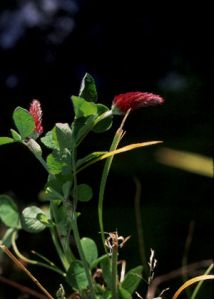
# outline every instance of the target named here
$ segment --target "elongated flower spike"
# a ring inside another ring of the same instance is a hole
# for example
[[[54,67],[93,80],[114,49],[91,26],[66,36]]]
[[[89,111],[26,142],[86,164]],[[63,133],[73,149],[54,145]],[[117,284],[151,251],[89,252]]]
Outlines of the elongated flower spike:
[[[42,111],[40,102],[38,100],[34,99],[31,104],[29,110],[29,112],[32,116],[34,120],[35,124],[35,133],[39,135],[43,133],[42,118]]]
[[[112,108],[112,110],[113,114],[117,114],[122,115],[120,114],[125,114],[129,109],[134,110],[141,107],[154,106],[159,104],[163,104],[164,100],[161,96],[151,93],[144,92],[140,92],[136,91],[138,92],[130,92],[122,94],[116,95],[113,101]]]

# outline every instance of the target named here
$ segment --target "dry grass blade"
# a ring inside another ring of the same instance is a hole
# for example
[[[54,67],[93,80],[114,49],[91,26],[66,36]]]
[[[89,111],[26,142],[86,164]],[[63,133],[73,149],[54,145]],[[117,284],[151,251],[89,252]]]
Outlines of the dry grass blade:
[[[100,157],[99,158],[98,160],[101,160],[109,157],[115,155],[125,152],[130,151],[135,149],[140,148],[157,144],[162,143],[164,142],[162,141],[148,141],[150,142],[146,142],[131,144],[115,150],[111,151],[107,153],[106,153]]]
[[[193,284],[197,282],[200,282],[201,281],[214,279],[214,275],[200,275],[202,276],[197,276],[193,278],[186,281],[175,293],[172,298],[173,299],[177,299],[180,294],[188,287]]]
[[[15,263],[17,267],[18,267],[28,275],[31,279],[47,297],[49,299],[55,299],[52,296],[40,283],[25,267],[12,253],[6,246],[1,243],[0,242],[0,247],[5,254]]]

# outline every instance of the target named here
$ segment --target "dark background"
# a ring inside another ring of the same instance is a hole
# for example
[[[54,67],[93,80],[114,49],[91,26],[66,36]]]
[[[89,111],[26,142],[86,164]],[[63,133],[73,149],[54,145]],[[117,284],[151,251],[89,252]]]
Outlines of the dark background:
[[[78,93],[80,82],[86,71],[96,79],[99,101],[110,107],[114,96],[120,93],[132,91],[146,91],[160,94],[166,100],[163,106],[144,109],[133,112],[125,126],[127,133],[122,144],[153,140],[163,140],[166,147],[184,151],[189,151],[209,156],[213,154],[212,129],[213,75],[212,18],[209,7],[197,4],[189,8],[177,1],[167,5],[158,5],[153,1],[122,1],[22,0],[18,1],[0,1],[0,136],[9,135],[9,128],[13,127],[12,112],[17,105],[28,108],[32,99],[36,98],[40,100],[43,108],[43,120],[45,131],[50,130],[56,122],[71,122],[73,114],[70,96]],[[191,220],[195,224],[192,243],[189,250],[188,263],[213,258],[213,226],[212,183],[210,178],[161,165],[154,157],[159,145],[123,154],[115,158],[108,184],[105,202],[105,216],[106,230],[113,231],[117,228],[121,236],[133,235],[121,254],[121,258],[127,259],[127,268],[140,264],[135,221],[134,204],[135,186],[133,178],[138,177],[142,186],[142,218],[147,259],[151,248],[155,249],[158,264],[156,276],[180,268],[184,250],[184,246]],[[45,183],[46,175],[39,164],[25,148],[19,145],[8,145],[0,148],[0,163],[1,177],[0,192],[13,194],[20,208],[36,202],[40,191]],[[89,169],[80,179],[92,184],[95,198],[88,206],[80,207],[82,214],[80,226],[82,235],[92,236],[99,240],[96,210],[97,189],[103,163]],[[90,151],[107,149],[120,120],[116,118],[113,127],[108,133],[98,136],[91,134],[81,150],[82,155]],[[46,236],[42,234],[41,237],[35,236],[31,242],[29,235],[22,235],[20,248],[26,251],[33,248],[54,256]],[[49,282],[45,271],[32,269],[52,292],[56,290],[59,283],[55,277]],[[7,267],[2,272],[2,276],[22,279],[26,285],[30,285],[23,275]],[[19,293],[0,283],[0,297],[16,297]],[[175,284],[167,283],[164,287],[170,287],[169,297],[182,282],[181,278]],[[207,294],[203,294],[203,298],[213,296],[210,282],[206,284]]]

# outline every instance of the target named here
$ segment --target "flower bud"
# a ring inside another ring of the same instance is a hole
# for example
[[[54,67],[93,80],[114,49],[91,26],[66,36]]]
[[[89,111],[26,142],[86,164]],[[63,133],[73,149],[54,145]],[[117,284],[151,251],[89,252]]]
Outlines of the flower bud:
[[[34,99],[31,104],[30,107],[29,111],[33,118],[35,123],[35,133],[37,133],[39,135],[43,133],[42,118],[42,111],[41,106],[39,101]]]

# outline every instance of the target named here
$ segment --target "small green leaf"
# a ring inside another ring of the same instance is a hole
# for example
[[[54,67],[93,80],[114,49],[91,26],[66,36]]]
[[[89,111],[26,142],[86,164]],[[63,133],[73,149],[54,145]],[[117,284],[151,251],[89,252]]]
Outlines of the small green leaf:
[[[105,259],[102,259],[101,263],[100,263],[103,274],[103,277],[106,284],[109,289],[113,288],[112,287],[112,274],[111,261],[108,255],[107,257],[106,255]]]
[[[127,273],[122,283],[121,282],[121,287],[124,289],[132,295],[137,288],[139,284],[142,279],[142,274],[143,268],[142,266],[138,266],[127,272]]]
[[[94,132],[99,133],[104,132],[110,129],[112,125],[112,123],[113,117],[111,113],[109,116],[103,119],[96,124],[93,129]],[[108,107],[105,107],[107,106],[101,104],[97,104],[97,106],[98,116],[99,116],[108,111],[109,111]]]
[[[0,137],[0,145],[2,145],[9,144],[14,142],[14,139],[9,137]]]
[[[90,186],[86,184],[79,184],[77,187],[77,196],[79,201],[86,202],[90,200],[92,198],[93,194],[92,190]]]
[[[120,298],[125,299],[132,299],[132,295],[120,285],[119,284],[118,291],[119,289]]]
[[[44,200],[58,200],[63,201],[64,199],[63,195],[62,195],[51,187],[52,186],[47,186],[49,187],[46,187],[45,191]]]
[[[13,129],[10,129],[11,133],[12,136],[15,141],[21,141],[21,137],[19,133]]]
[[[51,154],[49,154],[47,158],[47,162],[48,170],[50,174],[60,174],[62,171],[64,164],[62,160],[59,152],[54,150]]]
[[[91,102],[96,102],[97,100],[97,93],[95,81],[93,77],[90,74],[86,73],[82,80],[79,95],[79,97],[83,98],[88,101]]]
[[[72,132],[70,126],[66,123],[56,123],[55,129],[56,131],[56,135],[59,146],[59,149],[62,150],[65,148],[71,149],[72,145]]]
[[[72,184],[72,182],[70,181],[66,181],[62,186],[63,196],[64,194],[64,199],[67,199],[69,196]]]
[[[13,115],[13,119],[16,126],[22,138],[23,139],[24,139],[29,136],[33,133],[35,127],[35,123],[33,118],[31,114],[25,109],[21,107],[17,107],[14,111]]]
[[[59,146],[57,140],[56,142],[56,138],[54,138],[54,134],[55,126],[51,131],[47,132],[45,136],[41,138],[41,141],[47,148],[55,150],[59,150]]]
[[[6,195],[0,195],[0,218],[1,220],[6,226],[14,228],[20,228],[20,221],[18,209],[15,203],[12,198]]]
[[[39,213],[38,215],[37,213],[36,219],[38,220],[47,227],[53,227],[54,224],[53,223],[48,217],[48,216],[43,213]]]
[[[88,286],[88,282],[84,267],[83,266],[82,262],[78,260],[76,260],[72,262],[67,273],[66,278],[67,283],[74,289],[79,290],[83,290],[87,288]]]
[[[39,208],[35,206],[29,206],[31,207],[26,207],[22,212],[21,218],[22,228],[26,231],[32,233],[37,233],[43,231],[46,227],[43,223],[38,220],[37,217],[40,214],[44,214],[44,212]]]
[[[98,256],[98,252],[96,244],[93,240],[89,238],[84,237],[81,239],[81,243],[83,250],[86,259],[90,266],[95,260],[96,260]]]
[[[86,100],[80,97],[74,96],[72,96],[72,100],[74,108],[75,116],[77,119],[83,117],[87,117],[92,115],[96,116],[97,114],[97,107],[95,103],[86,101]]]
[[[65,148],[61,151],[54,150],[51,154],[48,155],[47,160],[47,164],[49,173],[54,175],[62,173],[63,174],[69,174],[71,171],[71,155],[70,151],[66,148]]]

